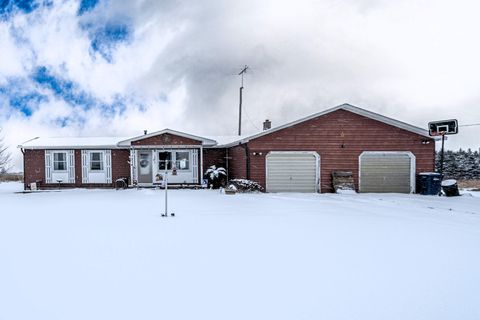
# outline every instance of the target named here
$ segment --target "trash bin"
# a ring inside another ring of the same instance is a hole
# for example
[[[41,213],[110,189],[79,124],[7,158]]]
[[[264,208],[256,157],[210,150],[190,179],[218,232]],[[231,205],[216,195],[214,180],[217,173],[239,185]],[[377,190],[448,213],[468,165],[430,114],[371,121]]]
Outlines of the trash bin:
[[[448,180],[444,180],[441,184],[443,191],[447,197],[456,196],[460,196],[459,192],[458,187],[457,181],[453,179],[449,179]]]
[[[441,191],[441,186],[442,176],[440,173],[430,172],[425,172],[417,174],[417,183],[416,192],[423,195],[439,195]]]

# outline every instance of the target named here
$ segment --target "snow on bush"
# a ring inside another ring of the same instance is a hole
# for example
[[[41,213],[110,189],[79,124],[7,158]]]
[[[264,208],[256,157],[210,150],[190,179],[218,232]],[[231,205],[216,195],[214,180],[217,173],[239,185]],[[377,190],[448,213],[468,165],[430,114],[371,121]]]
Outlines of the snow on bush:
[[[235,190],[239,192],[259,192],[263,191],[263,187],[261,185],[254,181],[245,179],[233,179],[229,181],[229,188]]]
[[[212,165],[206,170],[205,175],[207,178],[209,182],[209,186],[215,189],[217,189],[221,186],[222,186],[223,182],[226,177],[226,170],[222,167],[218,167],[218,168],[214,165]]]

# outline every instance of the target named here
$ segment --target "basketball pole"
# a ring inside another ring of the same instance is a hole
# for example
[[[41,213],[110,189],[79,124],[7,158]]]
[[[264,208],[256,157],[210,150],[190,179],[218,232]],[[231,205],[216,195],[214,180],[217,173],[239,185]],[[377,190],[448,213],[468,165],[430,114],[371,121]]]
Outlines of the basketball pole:
[[[442,132],[442,138],[441,155],[440,172],[443,180],[444,159],[444,144],[445,136],[445,132]]]

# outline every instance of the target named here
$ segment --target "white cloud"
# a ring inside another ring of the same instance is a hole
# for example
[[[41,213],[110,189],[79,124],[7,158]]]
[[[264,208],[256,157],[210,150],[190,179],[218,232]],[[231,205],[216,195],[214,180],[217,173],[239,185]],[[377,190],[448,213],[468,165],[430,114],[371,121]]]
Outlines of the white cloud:
[[[0,84],[11,76],[24,77],[37,66],[46,65],[56,74],[72,81],[95,98],[108,104],[121,97],[125,98],[126,110],[106,117],[96,108],[84,110],[60,101],[48,92],[49,100],[28,119],[18,113],[2,116],[7,141],[14,145],[32,136],[71,134],[122,135],[135,134],[144,129],[151,131],[168,127],[212,134],[234,134],[237,129],[239,70],[245,63],[252,67],[245,80],[244,103],[245,110],[244,131],[254,132],[265,118],[271,118],[275,125],[343,103],[348,102],[423,127],[431,120],[458,118],[461,123],[480,122],[478,83],[480,79],[480,45],[475,39],[480,22],[476,17],[480,4],[474,1],[460,0],[454,3],[444,0],[371,1],[335,0],[311,1],[222,1],[208,0],[200,2],[146,1],[101,2],[95,9],[81,17],[77,17],[78,4],[72,1],[57,2],[53,8],[38,10],[28,16],[18,14],[12,24],[29,44],[14,42],[9,23],[0,22],[0,46],[3,50],[0,65]],[[99,54],[93,55],[87,30],[80,28],[81,23],[101,24],[106,22],[127,23],[133,32],[127,41],[118,43],[109,64]],[[470,127],[448,141],[447,147],[480,147],[480,127]],[[54,115],[85,117],[86,122],[73,123],[66,128],[53,124]]]

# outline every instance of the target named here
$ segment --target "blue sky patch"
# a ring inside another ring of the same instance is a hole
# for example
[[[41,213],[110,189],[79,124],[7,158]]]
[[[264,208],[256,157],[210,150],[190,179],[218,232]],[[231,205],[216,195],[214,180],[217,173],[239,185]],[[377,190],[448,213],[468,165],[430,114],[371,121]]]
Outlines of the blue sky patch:
[[[15,94],[10,96],[10,106],[22,112],[27,117],[31,116],[33,112],[40,103],[48,102],[48,97],[45,96],[36,92],[31,92],[26,94],[20,95]]]
[[[117,45],[124,42],[128,41],[131,35],[131,31],[128,25],[124,24],[115,24],[111,23],[99,28],[93,30],[90,34],[91,44],[91,48],[94,52],[98,52],[107,62],[112,62],[113,53]]]
[[[48,97],[38,92],[33,89],[32,90],[28,89],[28,85],[24,79],[14,78],[9,78],[6,85],[0,86],[0,98],[8,103],[11,108],[15,110],[19,111],[28,117],[31,116],[34,111],[37,110],[40,104],[45,103],[49,101]]]
[[[0,19],[8,19],[9,17],[17,12],[28,14],[30,13],[39,7],[39,2],[31,0],[0,0]]]
[[[72,105],[80,106],[84,109],[87,110],[95,104],[95,100],[87,93],[84,91],[79,89],[77,84],[69,80],[63,79],[59,77],[52,74],[45,66],[41,66],[34,71],[32,75],[32,79],[39,85],[52,91],[53,94],[62,99],[68,103]]]
[[[80,3],[78,11],[78,16],[82,15],[87,12],[92,10],[96,7],[99,2],[99,0],[81,0]]]

